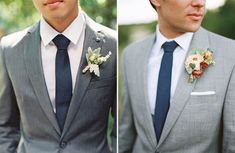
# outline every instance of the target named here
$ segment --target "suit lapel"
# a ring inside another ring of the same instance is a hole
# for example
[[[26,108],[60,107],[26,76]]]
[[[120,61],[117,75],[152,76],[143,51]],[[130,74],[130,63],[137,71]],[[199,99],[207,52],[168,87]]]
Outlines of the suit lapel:
[[[190,96],[190,94],[194,88],[196,83],[196,79],[194,82],[195,83],[188,83],[188,77],[189,77],[184,68],[183,68],[178,82],[177,85],[175,94],[173,97],[167,117],[161,136],[159,141],[158,146],[162,145],[161,144],[166,138],[172,128],[182,112]],[[200,28],[194,35],[190,45],[189,50],[187,53],[186,59],[190,54],[190,51],[193,49],[205,49],[209,48],[209,42],[207,33],[204,29]]]
[[[84,14],[86,20],[85,35],[83,48],[80,65],[79,66],[76,81],[76,83],[72,99],[71,98],[71,103],[69,108],[67,116],[61,138],[63,138],[68,130],[72,122],[76,115],[79,110],[79,107],[83,101],[83,98],[86,92],[91,79],[91,74],[87,71],[86,73],[82,73],[82,71],[87,65],[86,54],[89,46],[90,47],[93,49],[100,48],[98,47],[102,48],[102,45],[105,40],[104,40],[103,36],[104,35],[99,33],[99,29],[96,29],[97,26],[93,22],[89,17]],[[101,49],[101,53],[102,55],[102,51]]]
[[[141,69],[136,71],[137,75],[137,82],[139,81],[140,83],[137,89],[138,89],[139,97],[144,98],[139,101],[140,103],[140,112],[144,119],[143,120],[145,126],[142,128],[144,128],[148,138],[150,138],[151,145],[154,147],[156,147],[157,142],[156,141],[155,133],[153,124],[153,120],[151,115],[150,104],[149,106],[148,89],[147,77],[148,71],[148,63],[151,53],[153,45],[155,42],[155,34],[154,34],[142,44],[142,46],[140,49],[140,51],[144,54],[140,55],[137,55],[141,57],[140,61],[144,61],[142,62],[138,62],[136,67]]]
[[[29,75],[30,80],[33,87],[36,95],[41,106],[50,122],[51,122],[53,126],[59,135],[60,135],[60,130],[52,108],[51,102],[49,96],[44,77],[42,65],[40,50],[40,44],[41,44],[39,28],[39,22],[36,26],[29,30],[29,31],[25,38],[24,49],[24,55],[26,68]]]

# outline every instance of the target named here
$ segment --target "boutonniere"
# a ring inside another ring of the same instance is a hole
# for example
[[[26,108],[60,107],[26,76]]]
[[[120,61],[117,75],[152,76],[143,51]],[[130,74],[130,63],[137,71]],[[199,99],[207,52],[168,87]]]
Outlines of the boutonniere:
[[[111,55],[111,51],[109,51],[109,53],[105,56],[101,56],[100,52],[101,48],[99,48],[92,50],[90,46],[88,49],[88,52],[86,53],[86,57],[88,65],[81,71],[84,73],[89,70],[91,74],[93,72],[95,72],[93,73],[99,77],[100,76],[99,65],[100,65],[105,62],[107,61],[107,60]]]
[[[187,82],[191,83],[195,80],[203,75],[204,70],[208,68],[210,65],[214,65],[215,63],[215,61],[213,59],[213,52],[208,49],[206,51],[202,50],[194,50],[192,54],[188,56],[185,62],[185,68],[187,72],[189,75],[189,81]]]

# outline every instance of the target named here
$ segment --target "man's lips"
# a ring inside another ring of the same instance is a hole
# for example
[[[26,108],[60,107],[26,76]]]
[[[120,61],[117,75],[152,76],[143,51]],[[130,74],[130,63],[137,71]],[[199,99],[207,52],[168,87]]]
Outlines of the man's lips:
[[[46,5],[55,4],[56,3],[63,2],[63,0],[48,0],[43,4]]]
[[[203,13],[192,13],[188,14],[189,17],[194,20],[197,21],[201,20],[203,16]]]
[[[44,5],[49,7],[49,8],[53,10],[53,9],[57,9],[60,5],[62,2],[63,4],[63,0],[47,0],[44,4]]]

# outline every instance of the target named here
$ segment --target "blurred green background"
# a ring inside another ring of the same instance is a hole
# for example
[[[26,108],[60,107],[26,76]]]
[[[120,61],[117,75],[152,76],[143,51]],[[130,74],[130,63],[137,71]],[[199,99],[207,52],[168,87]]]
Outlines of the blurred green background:
[[[23,29],[26,27],[31,25],[36,22],[40,19],[40,15],[33,5],[32,0],[1,0],[0,3],[0,37],[7,34]],[[92,18],[96,21],[113,29],[116,29],[116,18],[117,14],[116,7],[116,0],[80,0],[80,4],[82,9]]]
[[[235,39],[235,15],[234,17],[235,9],[235,0],[226,0],[225,4],[217,9],[213,10],[208,10],[202,24],[203,27],[209,30],[227,37]],[[137,39],[141,39],[141,37],[144,37],[149,34],[154,32],[156,28],[156,22],[153,22],[148,24],[128,25],[119,25],[119,51],[123,50],[123,46],[124,47],[131,42],[135,41]]]
[[[35,8],[32,2],[32,0],[1,0],[0,3],[0,37],[23,29],[35,23],[40,19],[40,15],[39,13]],[[116,23],[117,9],[116,4],[116,0],[80,0],[80,5],[83,10],[92,18],[97,22],[107,26],[113,29],[117,29]],[[112,128],[113,122],[111,115],[109,117],[109,125],[108,136],[110,133]],[[109,142],[110,144],[110,137],[108,137]]]
[[[10,0],[0,0],[0,37],[7,34],[23,29],[28,26],[31,25],[40,19],[40,15],[34,7],[31,0],[18,0],[14,1]],[[235,19],[234,15],[235,11],[235,0],[226,0],[225,4],[217,9],[208,11],[205,17],[202,25],[207,29],[214,32],[222,35],[229,38],[235,39]],[[116,29],[116,17],[117,15],[116,0],[80,0],[80,4],[82,9],[91,17],[98,22],[107,26],[111,28]],[[120,62],[123,48],[132,42],[138,39],[141,39],[149,34],[155,32],[156,22],[153,22],[148,24],[130,25],[122,25],[118,27],[119,33],[119,64]],[[121,87],[121,80],[119,79],[119,101],[121,104],[121,97],[120,93]],[[110,127],[112,124],[112,119],[110,122]],[[121,78],[121,72],[118,77]],[[120,73],[120,65],[119,67],[119,71]]]
[[[208,10],[202,24],[203,27],[211,31],[219,34],[229,38],[235,39],[235,15],[234,17],[235,11],[235,0],[226,0],[224,5],[214,10]],[[143,39],[143,38],[152,33],[155,32],[156,28],[156,22],[153,22],[148,24],[128,25],[119,25],[118,39],[119,45],[119,93],[118,91],[119,97],[119,111],[120,113],[121,103],[121,57],[123,49],[129,44],[134,41]]]

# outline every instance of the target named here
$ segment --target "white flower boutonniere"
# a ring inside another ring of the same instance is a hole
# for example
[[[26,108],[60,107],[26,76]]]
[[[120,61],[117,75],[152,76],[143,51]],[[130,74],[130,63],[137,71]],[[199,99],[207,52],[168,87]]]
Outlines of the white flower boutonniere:
[[[185,68],[187,72],[189,75],[189,81],[187,82],[191,83],[195,80],[203,75],[204,70],[208,68],[210,65],[214,65],[215,63],[215,61],[213,59],[213,52],[208,49],[206,51],[202,50],[194,50],[192,54],[188,56],[185,62]]]
[[[90,46],[88,49],[88,53],[86,53],[86,57],[88,65],[81,71],[84,73],[89,70],[91,74],[93,72],[95,72],[93,73],[99,77],[100,76],[99,65],[100,65],[105,62],[107,61],[107,60],[111,55],[112,54],[110,50],[109,52],[105,57],[101,56],[100,52],[101,48],[99,48],[92,50]]]

